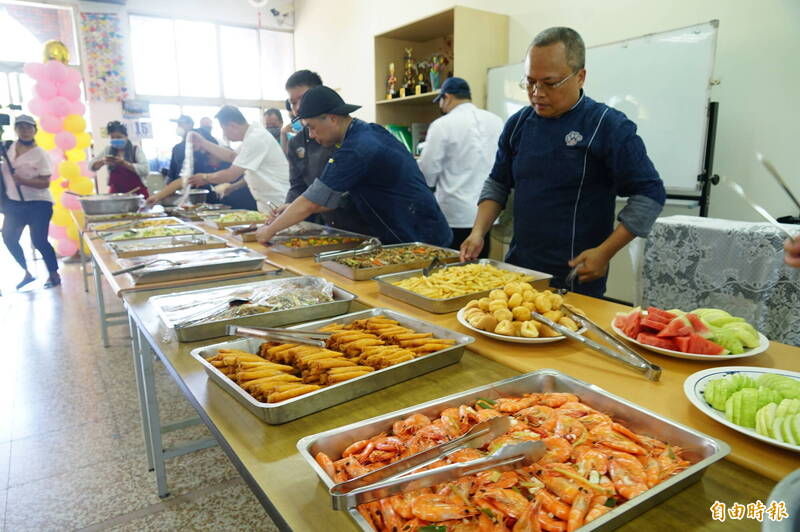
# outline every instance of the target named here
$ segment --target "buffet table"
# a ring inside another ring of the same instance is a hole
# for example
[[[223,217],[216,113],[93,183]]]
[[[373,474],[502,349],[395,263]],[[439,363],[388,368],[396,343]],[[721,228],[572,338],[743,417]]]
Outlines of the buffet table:
[[[656,523],[667,529],[698,526],[753,529],[754,521],[716,523],[710,519],[709,507],[716,500],[746,504],[766,497],[774,482],[800,466],[798,455],[748,438],[704,416],[688,403],[681,388],[687,375],[718,364],[681,360],[641,351],[648,359],[664,368],[660,382],[655,383],[570,340],[538,346],[525,346],[495,341],[479,335],[460,363],[279,426],[268,426],[240,406],[230,395],[209,380],[201,366],[187,355],[193,348],[223,341],[217,338],[196,343],[177,343],[147,300],[156,292],[138,290],[120,291],[130,319],[135,353],[143,365],[151,362],[153,352],[161,360],[276,523],[282,528],[300,530],[317,529],[324,521],[326,529],[356,529],[346,513],[331,511],[327,490],[298,454],[295,445],[301,437],[517,374],[548,367],[596,385],[665,416],[727,442],[732,449],[729,459],[711,467],[702,481],[676,495],[625,527],[632,530]],[[246,245],[266,254],[272,264],[300,274],[319,275],[358,295],[360,303],[374,307],[386,307],[454,330],[463,330],[453,314],[431,314],[380,294],[374,281],[355,282],[323,269],[311,259],[293,259],[273,252],[257,244]],[[735,362],[739,365],[764,366],[800,371],[800,349],[773,342],[765,354]],[[585,310],[596,322],[606,326],[623,306],[570,293],[568,301]],[[110,280],[110,272],[118,268],[103,246],[90,246],[99,271]],[[149,419],[152,447],[160,449],[157,420]],[[228,237],[229,233],[205,227],[209,233]],[[156,398],[145,397],[145,405]],[[234,246],[242,243],[229,238]],[[160,486],[166,481],[158,478]]]

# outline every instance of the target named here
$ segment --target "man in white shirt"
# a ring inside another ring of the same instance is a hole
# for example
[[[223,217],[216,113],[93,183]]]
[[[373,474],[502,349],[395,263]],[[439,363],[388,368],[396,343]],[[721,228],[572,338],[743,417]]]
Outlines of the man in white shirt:
[[[232,182],[244,172],[244,179],[256,201],[259,211],[267,213],[271,212],[268,202],[278,205],[283,203],[289,187],[289,166],[282,149],[272,135],[257,122],[248,123],[238,108],[225,104],[215,116],[219,121],[225,137],[231,141],[243,141],[236,151],[214,144],[195,132],[190,133],[194,148],[208,152],[220,159],[231,163],[230,167],[213,173],[192,175],[189,180],[191,185],[196,186]]]
[[[434,101],[445,115],[432,123],[428,130],[422,155],[418,163],[429,187],[436,187],[435,196],[453,232],[451,248],[458,249],[465,238],[470,234],[482,186],[493,166],[498,142],[504,123],[498,116],[476,107],[471,101],[471,92],[468,84],[463,78],[453,77],[446,80]],[[488,235],[480,257],[489,256]]]

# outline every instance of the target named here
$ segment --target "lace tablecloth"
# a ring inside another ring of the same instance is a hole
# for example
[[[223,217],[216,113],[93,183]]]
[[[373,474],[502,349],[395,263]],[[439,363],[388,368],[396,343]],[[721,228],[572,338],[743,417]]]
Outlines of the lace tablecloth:
[[[699,307],[717,307],[744,318],[772,340],[800,346],[800,269],[793,269],[783,264],[783,243],[785,236],[776,228],[766,223],[754,223],[686,216],[672,216],[658,219],[644,246],[639,283],[640,295],[637,302],[668,309],[679,308],[687,311]],[[800,232],[800,227],[787,225],[787,229],[793,233]]]

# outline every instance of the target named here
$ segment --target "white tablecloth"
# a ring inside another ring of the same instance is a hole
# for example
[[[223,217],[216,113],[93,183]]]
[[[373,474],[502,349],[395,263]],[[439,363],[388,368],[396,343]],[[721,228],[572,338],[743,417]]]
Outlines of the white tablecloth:
[[[768,223],[755,223],[687,216],[672,216],[658,219],[644,246],[640,278],[641,302],[645,305],[688,310],[700,307],[717,307],[744,318],[772,340],[800,346],[800,270],[788,267],[783,262],[783,243],[786,236]],[[785,225],[791,233],[800,232],[800,226]]]

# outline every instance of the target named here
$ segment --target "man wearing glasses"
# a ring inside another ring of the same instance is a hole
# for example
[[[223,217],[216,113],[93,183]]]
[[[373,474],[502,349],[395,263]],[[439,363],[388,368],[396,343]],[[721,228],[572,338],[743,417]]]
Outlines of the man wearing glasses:
[[[634,123],[622,113],[584,95],[582,88],[586,76],[584,44],[579,34],[570,28],[554,27],[540,32],[529,47],[525,65],[526,73],[520,84],[527,92],[531,104],[508,119],[501,136],[494,165],[480,196],[478,213],[471,233],[461,247],[462,260],[471,260],[480,253],[485,235],[505,205],[510,192],[514,189],[514,234],[506,260],[514,264],[554,275],[552,285],[597,297],[604,294],[610,259],[636,236],[646,237],[660,212],[666,196],[663,184],[648,155]],[[615,201],[617,196],[628,197],[627,204],[616,217],[620,223],[614,228]],[[567,279],[571,268],[577,268],[577,278]]]

